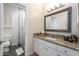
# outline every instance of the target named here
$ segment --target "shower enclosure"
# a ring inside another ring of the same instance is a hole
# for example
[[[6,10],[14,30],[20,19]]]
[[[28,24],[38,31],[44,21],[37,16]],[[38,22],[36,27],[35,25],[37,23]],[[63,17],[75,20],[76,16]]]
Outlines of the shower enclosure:
[[[13,49],[11,53],[13,54],[13,51],[14,53],[19,46],[20,47],[24,50],[25,50],[25,9],[26,11],[25,6],[18,4],[8,3],[4,3],[3,5],[4,9],[3,7],[4,14],[3,27],[3,40],[7,40],[7,37],[9,37],[8,41],[9,40],[11,44],[10,46],[12,47],[12,49]],[[17,48],[16,47],[17,45]],[[14,49],[15,49],[15,50],[14,51]],[[11,55],[11,54],[10,53],[10,55]],[[16,54],[14,54],[14,55],[15,55]],[[11,49],[10,49],[10,50],[11,50]]]

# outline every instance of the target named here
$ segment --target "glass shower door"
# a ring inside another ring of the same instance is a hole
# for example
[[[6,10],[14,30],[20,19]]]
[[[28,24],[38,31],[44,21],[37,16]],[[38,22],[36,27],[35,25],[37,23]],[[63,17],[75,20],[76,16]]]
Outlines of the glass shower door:
[[[18,9],[19,13],[19,17],[18,28],[18,42],[20,46],[24,49],[25,47],[25,10],[20,8]]]

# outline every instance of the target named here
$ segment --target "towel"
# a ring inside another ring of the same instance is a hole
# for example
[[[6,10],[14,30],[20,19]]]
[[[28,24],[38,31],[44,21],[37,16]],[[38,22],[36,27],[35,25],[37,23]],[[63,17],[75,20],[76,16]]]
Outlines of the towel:
[[[17,56],[18,56],[24,53],[23,49],[20,47],[17,49],[16,50]]]

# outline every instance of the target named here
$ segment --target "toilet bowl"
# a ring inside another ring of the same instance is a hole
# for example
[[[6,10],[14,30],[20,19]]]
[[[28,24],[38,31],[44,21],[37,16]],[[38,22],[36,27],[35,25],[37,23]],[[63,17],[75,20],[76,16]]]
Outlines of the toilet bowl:
[[[4,47],[3,50],[3,52],[9,52],[9,48],[8,47]]]

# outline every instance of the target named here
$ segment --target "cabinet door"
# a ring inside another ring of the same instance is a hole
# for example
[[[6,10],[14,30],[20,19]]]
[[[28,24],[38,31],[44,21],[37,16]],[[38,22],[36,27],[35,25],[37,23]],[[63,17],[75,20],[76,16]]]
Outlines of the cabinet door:
[[[39,46],[37,45],[39,45],[37,40],[38,39],[34,38],[34,52],[38,54],[39,56]]]
[[[38,54],[40,56],[45,56],[45,52],[46,52],[45,46],[41,43],[39,39],[35,38],[34,39],[34,52]]]
[[[65,54],[61,53],[58,51],[54,49],[48,48],[47,46],[46,51],[46,56],[67,56]]]
[[[46,54],[46,49],[45,45],[44,45],[40,43],[39,46],[39,52],[40,50],[39,55],[41,56],[45,56]]]
[[[46,52],[46,56],[56,56],[57,55],[56,51],[50,48],[47,48]]]

